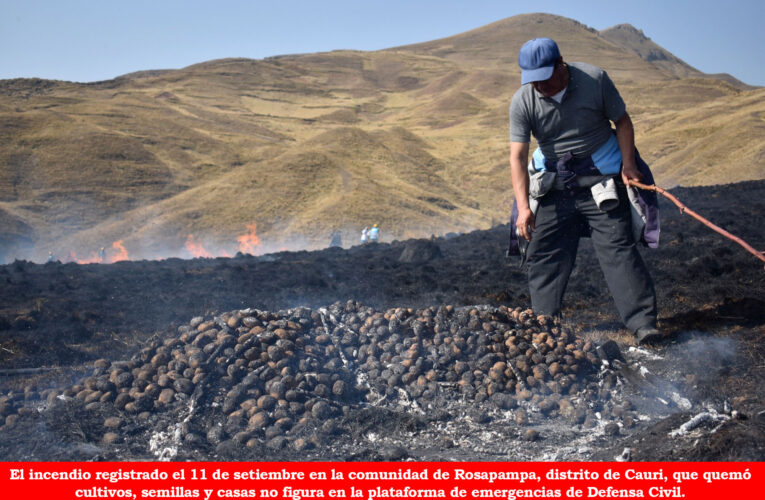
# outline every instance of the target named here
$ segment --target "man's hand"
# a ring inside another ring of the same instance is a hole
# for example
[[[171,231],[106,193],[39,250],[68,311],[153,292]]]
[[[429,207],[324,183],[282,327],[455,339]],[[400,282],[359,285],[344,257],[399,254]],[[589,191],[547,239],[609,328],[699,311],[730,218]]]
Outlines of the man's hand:
[[[622,167],[621,176],[625,186],[629,187],[630,185],[629,181],[634,180],[639,182],[643,182],[643,175],[638,171],[637,167],[634,162],[630,165],[625,162]]]
[[[529,207],[529,178],[527,170],[529,143],[510,142],[510,165],[515,199],[519,215],[516,223],[519,235],[528,241],[531,239],[531,233],[534,229],[535,220],[534,216]]]
[[[535,218],[533,212],[528,208],[522,208],[518,207],[519,212],[516,224],[518,234],[526,240],[530,241],[532,237],[532,233],[535,229]]]

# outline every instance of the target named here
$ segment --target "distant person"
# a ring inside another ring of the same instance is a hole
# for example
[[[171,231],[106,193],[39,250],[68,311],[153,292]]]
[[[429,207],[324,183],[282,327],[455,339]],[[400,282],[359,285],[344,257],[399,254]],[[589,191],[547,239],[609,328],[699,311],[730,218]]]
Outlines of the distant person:
[[[342,247],[342,242],[341,231],[337,230],[339,231],[335,231],[331,234],[330,247]]]
[[[366,227],[362,230],[360,241],[362,245],[367,244],[369,240],[369,229],[370,228]]]
[[[52,251],[50,251],[48,257],[47,262],[55,262],[56,260]]]
[[[105,259],[105,247],[100,247],[98,254],[99,259],[102,263]]]
[[[632,214],[627,189],[630,180],[652,182],[648,168],[636,154],[633,125],[621,96],[605,71],[589,64],[564,62],[556,43],[550,38],[538,38],[526,42],[519,51],[518,62],[522,70],[521,87],[514,95],[510,107],[510,164],[516,207],[513,214],[519,243],[528,245],[525,250],[532,307],[536,313],[553,316],[560,314],[563,295],[575,261],[580,236],[589,235],[623,323],[634,333],[638,343],[653,342],[663,337],[657,329],[657,307],[653,282],[637,248],[632,229]],[[598,185],[609,186],[612,195],[599,205],[593,197]],[[529,143],[532,134],[539,146],[529,163]],[[644,241],[656,243],[659,235],[646,232]],[[645,228],[658,230],[649,223]],[[658,217],[658,211],[649,214]]]
[[[379,238],[379,231],[378,224],[374,224],[372,228],[369,231],[369,239],[370,243],[377,243]]]

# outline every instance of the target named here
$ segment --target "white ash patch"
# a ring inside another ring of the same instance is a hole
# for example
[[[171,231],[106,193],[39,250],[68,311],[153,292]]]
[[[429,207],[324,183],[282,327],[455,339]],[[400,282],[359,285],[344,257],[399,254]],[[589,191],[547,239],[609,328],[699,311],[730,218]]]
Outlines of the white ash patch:
[[[670,397],[675,404],[683,411],[688,411],[692,409],[692,404],[687,398],[683,397],[677,392],[671,392]]]
[[[664,359],[664,357],[654,352],[641,347],[630,346],[627,350],[628,353],[633,355],[653,361],[658,361]]]
[[[177,424],[174,429],[170,429],[166,431],[155,432],[151,437],[149,441],[149,451],[155,456],[158,461],[169,461],[174,459],[178,454],[181,438],[181,429],[180,424]]]
[[[670,432],[668,436],[672,437],[685,436],[703,425],[711,425],[718,424],[709,432],[714,433],[719,428],[721,424],[726,422],[731,419],[729,416],[717,413],[717,412],[713,410],[711,411],[703,412],[696,415],[676,429]]]

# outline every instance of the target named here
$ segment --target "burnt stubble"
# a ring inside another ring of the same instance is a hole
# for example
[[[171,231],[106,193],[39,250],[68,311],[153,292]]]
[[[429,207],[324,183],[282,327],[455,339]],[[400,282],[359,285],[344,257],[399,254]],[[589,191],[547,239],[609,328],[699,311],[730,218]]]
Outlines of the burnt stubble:
[[[762,460],[764,447],[763,346],[765,298],[762,265],[748,253],[662,202],[662,248],[642,251],[656,283],[664,343],[641,349],[620,325],[589,243],[585,239],[568,289],[562,322],[530,312],[525,277],[516,260],[503,256],[510,229],[506,226],[442,238],[233,258],[123,262],[107,265],[39,264],[17,261],[0,268],[2,310],[0,314],[0,453],[8,460],[173,459],[182,460],[616,460]],[[687,205],[758,248],[765,248],[761,227],[765,181],[671,190]]]

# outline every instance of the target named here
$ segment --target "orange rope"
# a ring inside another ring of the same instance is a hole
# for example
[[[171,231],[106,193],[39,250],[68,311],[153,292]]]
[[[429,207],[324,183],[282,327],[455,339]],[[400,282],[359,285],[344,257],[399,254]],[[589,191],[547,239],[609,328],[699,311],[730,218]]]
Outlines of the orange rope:
[[[765,253],[758,251],[742,239],[728,232],[704,218],[687,207],[674,196],[663,189],[655,185],[646,185],[631,179],[629,184],[641,189],[658,192],[671,200],[675,205],[679,207],[681,212],[689,215],[720,234],[734,241],[743,247],[762,261],[765,262]]]

